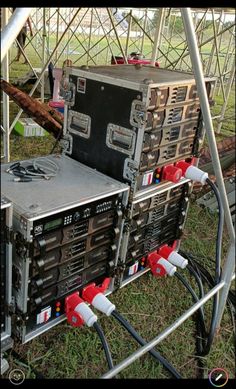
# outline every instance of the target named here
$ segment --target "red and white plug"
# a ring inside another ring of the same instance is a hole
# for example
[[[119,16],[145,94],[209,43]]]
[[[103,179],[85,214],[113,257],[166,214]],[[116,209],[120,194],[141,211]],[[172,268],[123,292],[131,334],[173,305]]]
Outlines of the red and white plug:
[[[164,258],[166,259],[172,264],[176,266],[182,268],[180,269],[184,269],[186,268],[188,264],[188,260],[186,259],[175,251],[174,249],[167,245],[163,245],[163,246],[159,248],[158,253],[160,255]]]
[[[108,316],[110,316],[115,309],[115,305],[110,302],[104,294],[104,293],[108,287],[111,279],[109,278],[105,278],[101,286],[97,286],[93,283],[87,286],[83,289],[82,294],[83,299],[89,303],[98,310],[104,313]]]
[[[97,317],[90,308],[79,295],[79,294],[80,293],[76,292],[66,298],[65,301],[65,311],[67,318],[68,322],[74,327],[79,327],[87,323],[88,327],[92,327],[97,320],[98,319]]]
[[[206,179],[208,178],[208,174],[192,164],[193,163],[194,159],[193,159],[192,163],[190,163],[183,161],[176,162],[175,165],[173,164],[164,167],[163,170],[163,179],[166,180],[176,183],[183,177],[199,182],[203,185],[207,184],[206,183]]]
[[[91,328],[98,319],[89,306],[84,302],[86,301],[98,310],[104,313],[109,317],[115,309],[115,305],[108,300],[103,293],[105,292],[108,287],[111,280],[110,278],[105,278],[101,286],[96,286],[96,284],[92,283],[85,287],[82,292],[82,299],[77,291],[65,299],[65,311],[67,318],[68,322],[74,327],[79,327],[86,324]]]
[[[163,245],[157,252],[150,253],[147,257],[147,261],[150,268],[154,276],[158,277],[162,277],[166,275],[173,276],[177,270],[177,266],[183,269],[188,265],[188,261],[179,254],[172,248],[167,245]]]

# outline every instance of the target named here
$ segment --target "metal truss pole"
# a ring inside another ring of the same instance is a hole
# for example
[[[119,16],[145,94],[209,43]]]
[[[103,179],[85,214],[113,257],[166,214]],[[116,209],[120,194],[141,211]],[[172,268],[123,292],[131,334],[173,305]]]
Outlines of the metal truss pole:
[[[188,43],[189,51],[195,76],[203,117],[204,122],[206,130],[206,133],[212,158],[215,174],[220,193],[223,203],[225,213],[225,217],[228,231],[231,241],[234,241],[235,237],[235,234],[232,222],[231,214],[229,208],[227,197],[224,184],[223,179],[219,157],[217,148],[211,116],[210,109],[205,86],[204,79],[197,41],[195,36],[193,23],[191,17],[191,12],[189,8],[185,8],[180,10],[183,17],[185,27],[186,37]]]
[[[160,8],[159,11],[158,19],[156,23],[156,28],[154,40],[153,47],[152,55],[151,60],[151,65],[154,66],[158,55],[158,51],[160,44],[161,40],[161,36],[163,25],[165,9],[164,8]]]
[[[112,378],[125,368],[127,367],[152,349],[169,335],[182,324],[190,317],[202,306],[221,289],[225,286],[223,280],[220,283],[210,290],[207,294],[191,307],[181,316],[172,324],[151,341],[144,346],[143,346],[117,365],[102,376],[101,378]]]
[[[234,28],[231,34],[228,44],[227,52],[225,57],[222,73],[224,76],[227,70],[227,66],[229,61],[229,54],[231,49],[232,51],[232,41],[234,37],[235,33],[235,28]]]
[[[217,317],[216,322],[216,328],[219,329],[226,304],[228,295],[230,289],[232,277],[232,275],[235,269],[235,243],[231,243],[226,259],[222,272],[221,279],[224,283],[224,287],[222,289],[219,294],[219,301]]]
[[[216,31],[215,22],[215,16],[214,9],[211,10],[212,16],[213,29],[214,35],[214,43],[213,43],[211,52],[209,58],[208,66],[207,67],[206,74],[210,74],[213,62],[214,62],[215,51],[217,47],[217,41],[216,37],[219,32],[220,32],[221,26],[221,19],[222,13],[225,11],[221,11],[221,14],[219,19],[219,23]]]
[[[109,8],[107,8],[107,12],[109,16],[113,29],[115,33],[116,38],[120,49],[123,57],[124,59],[125,64],[129,63],[127,61],[127,57],[120,41],[119,36],[117,32],[116,27],[113,21],[112,16],[112,15]]]
[[[42,70],[45,63],[45,57],[46,59],[45,52],[46,34],[46,8],[43,8],[43,29],[42,40],[42,60],[41,65],[42,63]],[[41,83],[41,101],[43,104],[44,100],[44,78],[45,80],[44,74]]]
[[[90,24],[89,37],[87,51],[87,60],[86,62],[88,66],[89,58],[89,53],[91,45],[92,30],[93,28],[93,8],[91,9]]]
[[[56,46],[58,47],[59,31],[59,22],[60,12],[60,8],[57,8],[57,21],[56,36]],[[58,50],[56,50],[55,55],[55,63],[57,62],[58,56]]]
[[[1,62],[2,62],[8,51],[28,18],[31,12],[32,8],[16,8],[16,9],[9,20],[9,21],[1,33]]]
[[[106,33],[105,29],[101,20],[99,16],[99,14],[96,8],[95,9],[97,19],[101,26],[105,37],[107,41],[108,49],[108,51],[109,49],[112,57],[113,55],[113,54],[111,46],[109,40],[109,38]],[[116,60],[115,61],[116,63]]]
[[[232,85],[235,77],[235,58],[232,64],[232,68],[231,70],[229,79],[226,87],[225,98],[224,103],[221,109],[220,116],[218,120],[218,126],[216,131],[218,134],[220,133],[223,122],[224,117],[227,106],[228,101],[231,90]]]
[[[222,21],[222,29],[225,23],[226,15],[223,10],[221,13],[221,14],[220,18],[219,23],[221,22],[221,18],[223,18]],[[221,46],[222,42],[222,39],[223,35],[221,35],[219,40],[218,47],[219,55],[220,53]],[[216,61],[214,72],[213,74],[216,74],[217,68],[217,63]]]
[[[217,325],[219,328],[225,305],[227,296],[230,286],[229,280],[231,280],[234,268],[235,254],[234,248],[235,244],[235,233],[231,215],[224,183],[222,173],[217,147],[210,110],[207,94],[204,81],[204,78],[200,56],[191,16],[191,12],[189,8],[182,8],[181,12],[183,19],[185,28],[186,38],[188,42],[190,56],[195,76],[201,107],[207,137],[217,183],[224,209],[226,222],[231,246],[229,250],[228,255],[223,268],[222,278],[225,280],[224,287],[220,296],[219,307],[217,313]]]
[[[126,44],[125,51],[126,57],[128,56],[128,52],[129,44],[130,35],[132,24],[133,19],[132,16],[132,11],[131,9],[128,15],[129,15],[128,31],[127,32]]]
[[[3,93],[3,102],[2,100],[3,108],[3,139],[4,153],[3,158],[4,156],[4,162],[6,163],[10,161],[10,141],[9,120],[9,97],[7,94]],[[2,62],[2,76],[4,80],[9,81],[9,64],[8,51],[7,51]],[[7,26],[9,14],[8,8],[5,7],[1,9],[2,13],[2,17],[3,27]]]
[[[212,11],[213,21],[214,40],[215,44],[214,44],[216,52],[216,65],[218,66],[219,78],[222,91],[224,102],[225,100],[225,93],[224,86],[223,82],[221,69],[219,55],[219,51],[220,45],[218,48],[218,42],[216,38],[216,36],[220,31],[220,27],[219,27],[219,28],[216,34],[216,30],[214,16],[214,11]],[[219,24],[219,26],[220,26],[220,24],[221,17],[220,17]],[[223,10],[221,13],[221,16],[223,15]],[[222,35],[221,34],[220,39],[222,38]],[[215,70],[216,72],[216,67]]]
[[[145,30],[147,29],[148,13],[147,7],[145,10],[144,23],[143,29]],[[140,52],[141,53],[143,53],[144,41],[144,39],[145,37],[143,33],[142,38]]]

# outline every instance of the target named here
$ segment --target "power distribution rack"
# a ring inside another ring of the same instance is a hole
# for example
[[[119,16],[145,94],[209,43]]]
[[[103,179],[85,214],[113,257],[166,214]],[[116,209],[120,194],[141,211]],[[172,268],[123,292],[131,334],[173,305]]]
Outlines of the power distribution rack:
[[[14,206],[13,227],[15,235],[14,243],[13,274],[13,294],[16,304],[15,320],[12,326],[13,333],[24,343],[32,339],[65,319],[64,306],[65,297],[83,287],[91,281],[100,283],[107,276],[112,277],[110,291],[116,288],[116,273],[123,223],[123,210],[127,204],[129,187],[90,168],[66,156],[47,156],[58,165],[59,169],[56,176],[48,180],[41,179],[30,182],[15,182],[11,176],[6,171],[11,164],[2,165],[2,192],[11,198]]]
[[[6,351],[12,347],[13,343],[11,336],[11,318],[10,313],[12,302],[12,246],[11,242],[12,224],[12,203],[5,197],[1,195],[1,243],[0,241],[1,249],[1,315],[1,373],[3,374],[8,367],[8,364],[6,360],[2,358],[2,353]]]
[[[193,74],[139,65],[112,65],[114,66],[78,67],[67,68],[62,87],[66,100],[64,127],[64,145],[67,154],[73,158],[114,178],[130,185],[130,199],[134,197],[136,193],[152,186],[156,186],[171,180],[168,171],[177,161],[182,160],[193,161],[193,157],[199,157],[199,147],[203,141],[204,131],[199,99]],[[215,80],[206,77],[205,82],[209,100],[211,102]]]
[[[178,249],[182,235],[187,213],[192,186],[192,183],[187,179],[182,179],[179,183],[173,184],[170,188],[168,184],[163,185],[162,189],[156,188],[147,189],[141,196],[136,196],[136,199],[127,206],[126,219],[123,231],[120,259],[123,268],[123,272],[119,282],[121,287],[132,281],[147,271],[147,256],[164,245],[170,246],[174,249]]]

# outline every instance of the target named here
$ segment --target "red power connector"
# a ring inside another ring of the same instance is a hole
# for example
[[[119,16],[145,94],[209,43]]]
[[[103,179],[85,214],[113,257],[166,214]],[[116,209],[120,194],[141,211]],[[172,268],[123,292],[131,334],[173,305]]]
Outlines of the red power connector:
[[[92,311],[89,307],[79,295],[78,292],[76,292],[69,296],[65,299],[65,311],[67,318],[68,322],[74,327],[79,327],[83,325],[85,322],[89,327],[91,326],[97,321],[97,317]]]
[[[109,316],[115,308],[115,305],[110,302],[104,295],[103,293],[105,292],[108,287],[110,283],[111,278],[105,278],[101,286],[96,286],[96,284],[92,283],[85,287],[82,292],[82,296],[84,300],[88,302],[92,305],[97,309]]]
[[[177,270],[175,266],[174,266],[160,255],[156,252],[152,252],[154,253],[150,253],[147,257],[147,261],[150,268],[154,276],[159,277],[161,277],[167,275],[173,276],[176,271]]]
[[[111,279],[106,277],[101,285],[102,286],[96,286],[96,284],[94,283],[92,283],[86,286],[82,291],[82,295],[83,299],[91,304],[94,298],[98,293],[102,293],[102,294],[106,291],[109,286]]]
[[[168,260],[170,263],[183,269],[188,265],[188,260],[183,257],[179,254],[171,247],[167,245],[164,245],[158,249],[158,253],[164,258]]]
[[[180,162],[176,162],[175,166],[178,168],[180,168],[182,172],[182,176],[183,176],[186,178],[199,182],[203,185],[206,183],[206,179],[208,178],[208,173],[203,171],[195,166],[192,165],[192,164],[185,161],[178,161]]]
[[[172,164],[168,165],[163,167],[162,176],[163,180],[167,180],[175,183],[179,182],[182,176],[182,171],[181,169],[177,167]]]
[[[176,183],[180,181],[181,177],[183,177],[199,182],[203,185],[206,183],[206,179],[208,178],[208,173],[205,172],[193,165],[196,163],[196,158],[194,157],[189,161],[191,162],[187,162],[184,160],[179,161],[174,164],[170,164],[163,167],[162,172],[162,179],[170,181]]]

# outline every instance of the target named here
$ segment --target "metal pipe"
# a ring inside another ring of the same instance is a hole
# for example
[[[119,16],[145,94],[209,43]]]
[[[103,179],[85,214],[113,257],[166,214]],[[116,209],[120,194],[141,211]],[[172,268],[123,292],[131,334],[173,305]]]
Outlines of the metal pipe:
[[[9,120],[9,97],[7,94],[3,93],[3,125],[4,131],[3,135],[4,145],[3,143],[4,149],[4,162],[6,163],[10,161],[10,141]],[[9,79],[9,65],[8,50],[2,62],[2,76],[8,83]],[[2,18],[3,26],[6,26],[8,22],[9,13],[8,8],[4,7],[3,9],[2,7]]]
[[[208,62],[207,68],[206,70],[206,74],[210,74],[211,69],[214,59],[216,46],[217,44],[216,35],[220,32],[220,28],[221,24],[220,23],[220,19],[217,30],[216,32],[215,23],[215,16],[214,9],[211,10],[212,16],[213,29],[214,35],[213,43],[212,47]]]
[[[220,292],[219,295],[219,302],[217,315],[216,324],[216,328],[219,329],[221,321],[224,311],[229,291],[231,285],[231,281],[236,277],[233,273],[235,268],[235,245],[231,244],[228,252],[226,260],[224,264],[223,271],[222,269],[221,281],[224,282],[224,286]]]
[[[169,19],[169,24],[170,28],[168,32],[168,46],[166,54],[167,58],[171,50],[170,48],[172,48],[171,41],[174,35],[173,30],[174,32],[174,27],[176,19],[176,15],[174,13],[173,16],[172,25],[171,23],[171,19],[172,15],[170,12]],[[165,59],[165,67],[167,64],[167,59]]]
[[[235,234],[230,211],[226,192],[224,184],[220,162],[217,147],[211,115],[210,108],[207,95],[202,67],[202,63],[201,63],[198,45],[191,16],[191,12],[189,8],[181,8],[181,12],[185,28],[186,37],[188,42],[189,51],[192,64],[196,80],[197,89],[198,91],[203,118],[204,123],[210,151],[213,163],[214,170],[218,186],[222,200],[225,214],[225,218],[229,235],[231,242],[235,242]]]
[[[226,12],[225,14],[223,10],[221,13],[221,14],[220,18],[219,23],[221,23],[221,18],[223,17],[222,23],[222,27],[224,26],[226,17]],[[218,51],[220,55],[221,46],[222,42],[222,39],[223,35],[221,35],[219,39],[218,46]],[[213,74],[216,74],[217,68],[217,63],[216,61],[214,72]]]
[[[113,54],[111,46],[109,41],[109,37],[107,35],[103,24],[98,13],[97,9],[95,8],[96,15],[98,22],[99,20],[100,25],[102,28],[104,35],[105,39],[106,38],[108,47],[108,51],[109,49],[112,57],[113,55]],[[115,56],[114,57],[115,59]]]
[[[44,66],[40,74],[38,79],[35,83],[29,94],[29,96],[32,96],[42,78],[47,67],[53,57],[57,47],[55,47],[52,52]],[[67,31],[70,27],[70,26],[76,17],[80,10],[80,8],[79,8],[65,30],[62,34],[58,42],[58,46],[60,44]],[[10,131],[13,129],[17,121],[21,115],[23,111],[21,108],[20,110],[16,116],[10,127]]]
[[[225,100],[221,109],[220,115],[220,119],[218,120],[218,124],[216,132],[219,134],[220,133],[223,122],[224,117],[228,102],[229,97],[231,90],[232,85],[235,77],[235,57],[234,59],[230,75],[226,88],[225,96]]]
[[[228,61],[230,50],[232,47],[232,41],[234,37],[235,33],[235,28],[234,26],[233,32],[230,36],[230,38],[228,44],[227,52],[226,54],[224,63],[222,72],[224,75],[227,69]]]
[[[58,47],[59,31],[59,24],[60,12],[60,8],[57,8],[57,20],[56,35],[56,47]],[[58,55],[58,50],[56,50],[55,55],[55,63],[57,63]]]
[[[133,19],[132,16],[132,11],[131,9],[129,15],[128,13],[129,17],[129,21],[127,34],[126,43],[125,52],[127,58],[128,55],[129,42],[131,29]]]
[[[219,76],[220,82],[221,87],[224,101],[225,101],[225,93],[223,81],[222,76],[220,64],[219,55],[218,43],[216,37],[216,36],[220,29],[220,26],[219,28],[216,34],[215,21],[213,18],[213,23],[214,39],[215,43],[216,57],[216,63],[218,67]],[[219,27],[220,25],[220,20],[219,22]],[[222,12],[223,12],[222,10],[221,14],[222,16]],[[213,14],[214,16],[214,13]],[[222,38],[222,35],[221,36]]]
[[[42,43],[42,60],[41,65],[42,63],[42,68],[43,68],[45,61],[45,51],[46,33],[46,10],[47,9],[43,8],[43,26]],[[45,77],[43,76],[41,83],[41,101],[43,104],[44,100],[44,81]]]
[[[93,26],[93,7],[90,12],[91,12],[90,20],[90,24],[89,37],[87,51],[87,58],[86,62],[88,66],[89,58],[89,54],[91,43],[92,30]],[[97,13],[96,7],[95,10]],[[97,14],[98,16],[98,13]]]
[[[129,63],[127,61],[127,57],[124,50],[123,49],[123,48],[118,35],[115,24],[114,24],[111,13],[109,8],[107,8],[107,12],[109,16],[113,29],[115,33],[116,38],[120,49],[123,57],[124,59],[125,64]]]
[[[155,33],[153,47],[151,61],[150,65],[155,67],[155,63],[158,55],[158,50],[160,45],[162,28],[163,24],[165,10],[164,8],[160,8],[158,18],[157,20]]]
[[[11,46],[24,25],[29,16],[31,12],[32,8],[28,8],[24,7],[25,8],[16,8],[16,9],[9,20],[8,24],[4,27],[1,33],[1,62],[2,62]]]
[[[202,298],[196,303],[192,306],[181,316],[172,324],[163,331],[156,337],[145,345],[140,348],[132,354],[102,376],[101,378],[111,378],[127,367],[135,361],[146,353],[153,348],[168,336],[183,323],[204,304],[224,286],[224,282],[222,281],[213,288]]]
[[[143,28],[144,28],[145,31],[147,27],[148,14],[147,11],[148,13],[147,7],[145,10],[144,24]],[[143,53],[144,41],[144,37],[145,37],[143,33],[142,38],[140,51],[141,55]]]

